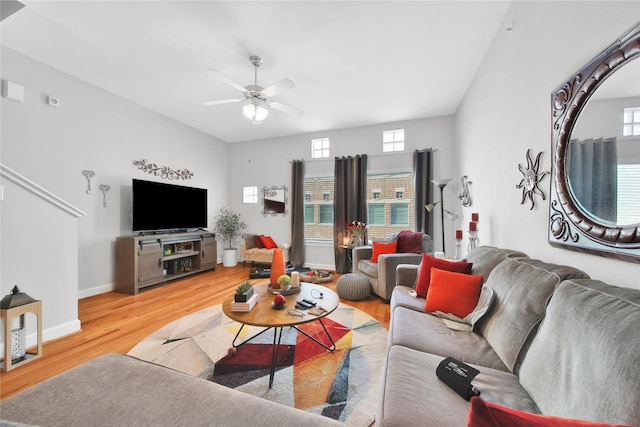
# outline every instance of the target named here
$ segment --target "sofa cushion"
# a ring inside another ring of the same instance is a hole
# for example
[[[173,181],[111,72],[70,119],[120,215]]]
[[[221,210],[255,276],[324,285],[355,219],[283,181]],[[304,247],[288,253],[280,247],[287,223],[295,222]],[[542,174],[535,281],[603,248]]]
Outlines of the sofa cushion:
[[[398,233],[397,240],[397,253],[416,253],[418,254],[422,253],[422,237],[424,233],[420,232],[415,232],[407,230],[403,230]]]
[[[571,419],[535,414],[510,408],[487,401],[479,397],[473,397],[471,400],[471,407],[467,421],[467,427],[528,427],[532,426],[547,427],[625,427],[625,426]]]
[[[261,235],[260,238],[262,242],[265,249],[274,249],[278,248],[278,246],[275,242],[272,237]]]
[[[422,260],[420,264],[417,278],[415,288],[417,295],[425,299],[426,297],[431,279],[431,268],[437,268],[442,270],[470,274],[473,264],[465,262],[455,262],[444,259],[436,258],[428,254],[422,254]]]
[[[640,425],[640,399],[638,395],[640,378],[640,290],[612,286],[596,280],[567,280],[559,284],[547,307],[546,315],[522,362],[520,373],[521,381],[545,414],[596,421]]]
[[[254,247],[261,249],[265,248],[264,244],[260,235],[254,235],[253,238],[255,245],[254,243]],[[248,246],[247,249],[250,249]]]
[[[454,391],[436,377],[436,368],[444,357],[418,351],[403,346],[395,345],[389,349],[383,370],[383,378],[379,394],[378,412],[376,416],[376,427],[429,425],[427,426],[464,426],[471,403],[462,398]],[[500,404],[531,412],[539,412],[535,404],[518,382],[518,378],[510,373],[475,365],[471,365],[481,372],[472,382],[481,392],[485,399]]]
[[[393,241],[393,242],[384,243],[378,242],[373,242],[372,247],[373,245],[373,250],[371,260],[371,262],[376,263],[378,262],[378,257],[383,254],[387,254],[396,253],[397,247],[397,242]]]
[[[251,234],[245,234],[243,236],[245,247],[245,249],[251,249],[257,247],[255,238],[258,237],[259,240],[259,236]]]
[[[471,274],[483,276],[486,282],[491,272],[499,263],[508,258],[527,258],[527,255],[518,251],[508,249],[504,249],[488,246],[481,246],[471,251],[464,260],[473,264]]]
[[[443,320],[427,312],[422,312],[406,307],[398,306],[393,310],[389,330],[388,341],[389,345],[400,345],[420,351],[442,356],[442,358],[450,356],[466,363],[484,366],[499,370],[507,371],[507,368],[495,352],[481,335],[474,333],[455,330],[451,329],[444,324]],[[425,299],[418,298],[423,307]]]
[[[489,311],[477,324],[478,330],[487,340],[506,365],[512,372],[516,372],[520,357],[534,333],[545,312],[546,305],[557,284],[567,278],[588,278],[587,274],[572,267],[552,264],[526,258],[507,258],[494,268],[490,274],[486,284],[494,290],[494,301]]]
[[[378,264],[373,262],[369,260],[361,260],[358,264],[358,271],[368,276],[373,278],[377,278],[378,276]]]
[[[432,312],[438,312],[450,313],[461,318],[465,317],[471,313],[477,305],[483,280],[483,276],[475,276],[442,270],[434,268],[431,271],[431,280],[426,299],[425,309]]]

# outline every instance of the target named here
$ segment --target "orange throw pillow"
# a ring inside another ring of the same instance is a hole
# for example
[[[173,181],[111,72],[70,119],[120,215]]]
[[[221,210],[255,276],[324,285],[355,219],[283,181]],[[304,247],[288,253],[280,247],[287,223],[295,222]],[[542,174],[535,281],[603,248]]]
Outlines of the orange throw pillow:
[[[379,255],[386,254],[396,253],[397,246],[397,242],[393,241],[395,242],[383,243],[377,242],[373,242],[373,248],[371,262],[377,263]]]
[[[530,413],[506,407],[484,400],[479,397],[472,397],[470,410],[468,414],[467,423],[467,427],[528,427],[532,426],[547,427],[624,427],[626,426],[617,424],[616,425],[603,423],[563,418]]]
[[[439,311],[452,314],[461,318],[465,317],[471,313],[477,305],[483,281],[483,277],[442,270],[435,268],[431,268],[431,280],[426,299],[425,310],[433,312]]]
[[[427,254],[423,254],[420,269],[415,288],[416,293],[419,297],[426,298],[427,293],[431,279],[431,268],[437,268],[443,270],[467,274],[470,274],[472,269],[473,264],[468,262],[449,261],[445,259],[437,258]]]
[[[274,249],[278,248],[278,246],[273,239],[269,236],[263,236],[265,235],[261,236],[260,237],[265,249]]]

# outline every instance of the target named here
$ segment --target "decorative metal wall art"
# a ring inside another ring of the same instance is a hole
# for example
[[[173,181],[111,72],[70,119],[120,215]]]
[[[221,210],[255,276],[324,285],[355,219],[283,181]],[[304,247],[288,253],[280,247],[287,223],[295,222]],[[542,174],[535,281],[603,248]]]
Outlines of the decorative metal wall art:
[[[522,189],[522,195],[521,204],[524,204],[526,198],[528,197],[531,202],[530,210],[533,210],[535,206],[534,194],[538,194],[542,197],[542,201],[546,199],[544,192],[539,187],[539,182],[547,175],[551,173],[549,171],[539,172],[540,163],[540,159],[543,152],[538,153],[534,162],[531,156],[531,149],[528,149],[526,153],[527,164],[526,168],[519,164],[518,167],[524,177],[516,187],[518,189]]]
[[[87,180],[87,188],[86,192],[87,194],[91,194],[91,179],[95,176],[95,172],[91,170],[84,170],[83,169],[82,174]]]
[[[102,184],[98,187],[101,192],[102,192],[103,196],[103,207],[108,207],[108,205],[106,199],[107,192],[110,190],[110,187],[111,186]]]
[[[158,166],[157,164],[148,162],[145,158],[140,160],[134,160],[133,163],[135,165],[141,170],[147,173],[152,175],[161,177],[163,179],[175,180],[181,179],[183,180],[190,179],[194,176],[193,172],[192,172],[187,169],[173,169],[167,166]]]
[[[472,203],[470,193],[469,186],[472,182],[467,179],[467,175],[461,176],[460,185],[460,190],[458,193],[458,197],[461,201],[464,207],[470,207]]]

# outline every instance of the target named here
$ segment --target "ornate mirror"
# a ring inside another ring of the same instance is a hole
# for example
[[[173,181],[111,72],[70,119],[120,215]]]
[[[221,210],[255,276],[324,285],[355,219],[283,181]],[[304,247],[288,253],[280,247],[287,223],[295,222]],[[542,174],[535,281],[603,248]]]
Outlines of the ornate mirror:
[[[552,93],[552,150],[553,154],[549,238],[550,245],[640,263],[640,165],[640,23],[572,76]]]
[[[287,200],[287,187],[285,186],[277,187],[279,186],[274,186],[270,187],[263,187],[262,192],[262,196],[263,208],[262,212],[263,216],[270,215],[276,215],[281,214],[285,217],[288,212],[286,208]]]

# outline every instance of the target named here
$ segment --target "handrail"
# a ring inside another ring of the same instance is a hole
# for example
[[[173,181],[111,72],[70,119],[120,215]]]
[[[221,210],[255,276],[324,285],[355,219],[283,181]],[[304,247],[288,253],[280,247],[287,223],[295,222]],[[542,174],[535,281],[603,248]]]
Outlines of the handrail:
[[[75,217],[79,218],[86,215],[87,213],[69,203],[32,181],[0,162],[0,176],[5,178],[15,183],[24,189],[57,207]]]

